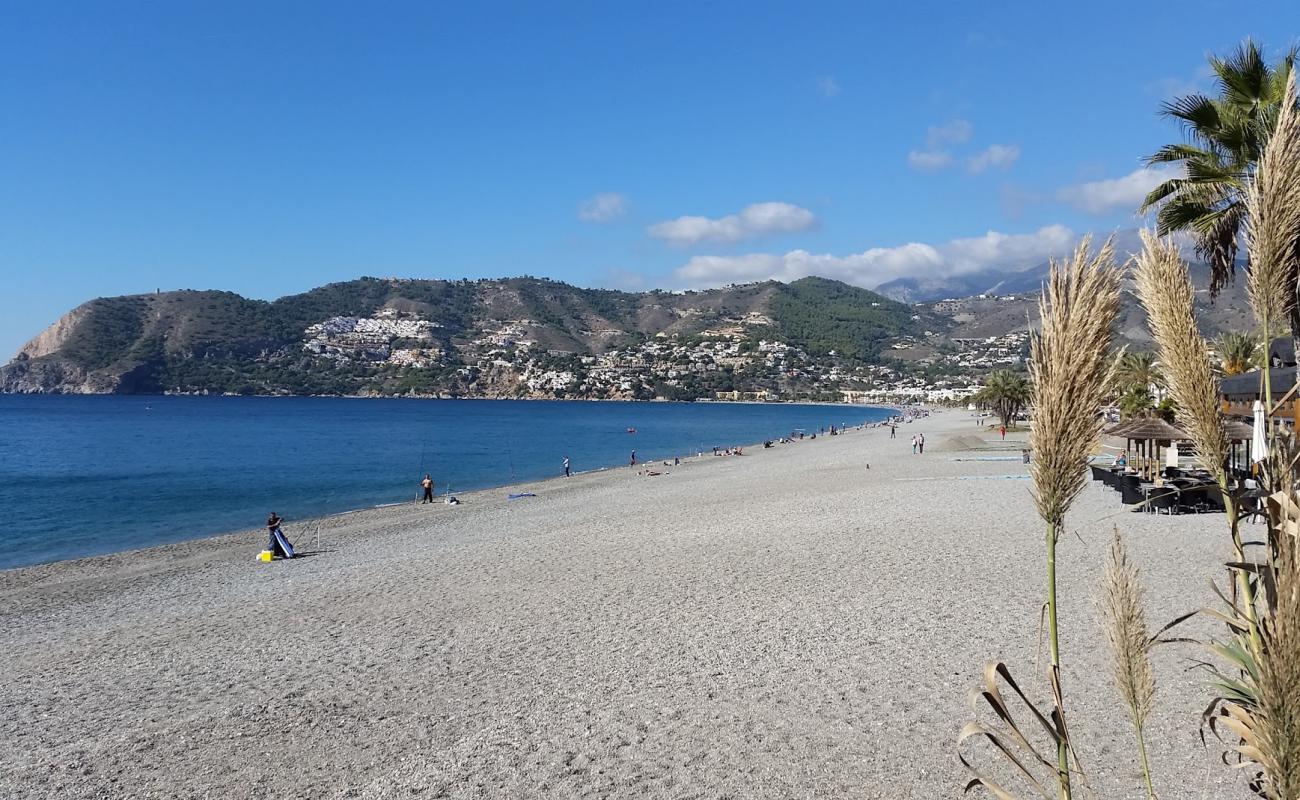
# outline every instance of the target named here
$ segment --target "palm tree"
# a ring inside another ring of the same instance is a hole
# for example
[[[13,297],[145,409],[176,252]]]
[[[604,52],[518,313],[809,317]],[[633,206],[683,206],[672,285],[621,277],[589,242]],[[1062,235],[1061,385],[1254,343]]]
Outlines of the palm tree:
[[[1240,234],[1247,218],[1243,192],[1274,126],[1297,51],[1293,48],[1274,65],[1270,67],[1257,44],[1248,38],[1227,58],[1211,56],[1209,62],[1216,76],[1217,96],[1211,97],[1196,93],[1164,103],[1162,113],[1181,123],[1188,141],[1164,146],[1146,160],[1148,164],[1181,164],[1185,175],[1165,181],[1148,194],[1139,210],[1142,214],[1158,206],[1157,223],[1161,236],[1182,230],[1193,234],[1197,254],[1211,265],[1211,293],[1215,293],[1232,278]]]
[[[998,370],[989,375],[983,387],[973,398],[975,402],[990,409],[999,416],[1004,426],[1010,426],[1014,419],[1029,403],[1031,396],[1031,389],[1028,379],[1024,374],[1006,370]]]
[[[1259,366],[1261,355],[1261,346],[1258,338],[1248,333],[1229,332],[1222,335],[1215,346],[1219,370],[1225,376],[1232,376],[1246,372]]]
[[[1138,389],[1150,396],[1153,387],[1158,388],[1164,386],[1164,380],[1156,354],[1149,351],[1124,352],[1116,366],[1114,376],[1116,393],[1123,395],[1131,390]]]
[[[1119,397],[1117,403],[1123,419],[1148,416],[1151,411],[1156,407],[1148,386],[1135,384],[1127,387]]]

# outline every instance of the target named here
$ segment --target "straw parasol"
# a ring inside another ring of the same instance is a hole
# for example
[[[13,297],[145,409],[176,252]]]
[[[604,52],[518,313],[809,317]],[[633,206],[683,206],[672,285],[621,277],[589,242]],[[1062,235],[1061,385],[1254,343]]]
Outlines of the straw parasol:
[[[1123,428],[1123,432],[1115,435],[1123,435],[1128,439],[1140,441],[1168,441],[1185,440],[1189,438],[1186,432],[1161,418],[1156,417],[1134,419]]]
[[[1102,429],[1103,435],[1116,436],[1122,436],[1125,429],[1133,425],[1136,420],[1130,419],[1114,423]]]
[[[1236,442],[1250,441],[1254,434],[1254,429],[1250,424],[1234,419],[1229,419],[1224,422],[1224,429],[1226,437],[1229,441]]]
[[[1190,438],[1186,432],[1158,417],[1137,418],[1112,426],[1104,432],[1109,435],[1126,438],[1126,450],[1131,442],[1142,442],[1141,453],[1146,458],[1158,457],[1159,443],[1163,441],[1176,441]]]
[[[1254,428],[1249,424],[1237,419],[1225,419],[1223,426],[1225,435],[1230,445],[1230,458],[1229,462],[1232,468],[1236,469],[1241,467],[1239,456],[1238,445],[1244,443],[1242,450],[1249,462],[1250,444],[1254,436]]]

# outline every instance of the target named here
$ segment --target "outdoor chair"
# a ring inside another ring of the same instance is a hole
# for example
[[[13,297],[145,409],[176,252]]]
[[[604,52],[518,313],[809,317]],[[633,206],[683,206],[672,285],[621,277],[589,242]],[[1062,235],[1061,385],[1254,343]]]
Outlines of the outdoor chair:
[[[1239,499],[1241,516],[1248,521],[1254,522],[1261,521],[1267,522],[1267,505],[1265,501],[1267,494],[1263,489],[1252,489],[1242,494]]]
[[[1213,510],[1209,497],[1211,490],[1217,491],[1217,486],[1213,487],[1204,484],[1186,485],[1180,488],[1180,504],[1181,510],[1187,513],[1203,513]]]
[[[1224,501],[1220,488],[1216,483],[1208,483],[1208,482],[1197,488],[1202,491],[1205,501],[1205,511],[1219,513],[1226,513]]]
[[[1119,486],[1121,497],[1121,503],[1125,505],[1135,505],[1143,503],[1146,500],[1140,487],[1140,481],[1136,475],[1123,476],[1120,482]]]
[[[1146,510],[1155,513],[1163,512],[1171,515],[1179,512],[1181,493],[1177,487],[1171,486],[1154,487],[1148,492]]]

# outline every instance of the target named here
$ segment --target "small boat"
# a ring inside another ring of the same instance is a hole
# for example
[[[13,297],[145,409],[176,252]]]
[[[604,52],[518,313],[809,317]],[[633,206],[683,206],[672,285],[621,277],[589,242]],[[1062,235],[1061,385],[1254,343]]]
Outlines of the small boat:
[[[626,428],[626,432],[630,434],[634,434],[637,432],[636,428],[630,427]]]

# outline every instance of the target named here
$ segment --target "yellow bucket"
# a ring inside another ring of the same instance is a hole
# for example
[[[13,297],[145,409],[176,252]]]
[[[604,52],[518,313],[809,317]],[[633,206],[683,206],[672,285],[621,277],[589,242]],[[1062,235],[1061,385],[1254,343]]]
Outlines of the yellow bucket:
[[[264,562],[271,562],[273,559],[273,555],[272,551],[265,550],[260,552],[260,560]]]

